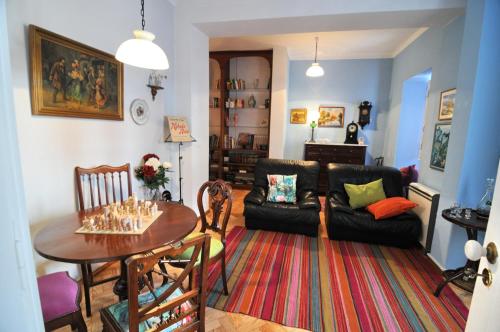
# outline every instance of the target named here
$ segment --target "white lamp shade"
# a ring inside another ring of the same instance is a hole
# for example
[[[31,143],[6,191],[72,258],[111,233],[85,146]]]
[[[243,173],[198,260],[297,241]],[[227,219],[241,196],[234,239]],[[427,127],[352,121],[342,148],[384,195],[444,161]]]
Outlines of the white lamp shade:
[[[465,254],[468,259],[472,261],[479,261],[482,256],[486,256],[486,250],[478,241],[472,240],[468,240],[470,241],[467,241],[464,247]]]
[[[119,61],[124,63],[130,65],[142,68],[157,70],[165,70],[169,68],[169,64],[167,56],[161,48],[153,42],[155,35],[147,31],[141,30],[135,30],[134,33],[135,38],[127,40],[120,45],[116,52],[115,58]]]
[[[314,62],[316,63],[312,63],[312,65],[307,69],[306,74],[307,76],[312,77],[319,77],[324,75],[324,71],[322,67],[318,64],[320,63]]]

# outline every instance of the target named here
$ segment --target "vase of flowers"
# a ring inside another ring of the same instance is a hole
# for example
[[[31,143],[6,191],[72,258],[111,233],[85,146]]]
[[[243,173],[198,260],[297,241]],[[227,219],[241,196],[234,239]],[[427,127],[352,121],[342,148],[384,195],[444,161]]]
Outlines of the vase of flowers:
[[[165,187],[169,180],[166,173],[173,166],[168,162],[160,163],[160,158],[155,154],[150,153],[143,156],[142,161],[142,165],[135,168],[135,175],[137,179],[143,181],[144,197],[147,200],[160,200],[161,196],[160,189]]]

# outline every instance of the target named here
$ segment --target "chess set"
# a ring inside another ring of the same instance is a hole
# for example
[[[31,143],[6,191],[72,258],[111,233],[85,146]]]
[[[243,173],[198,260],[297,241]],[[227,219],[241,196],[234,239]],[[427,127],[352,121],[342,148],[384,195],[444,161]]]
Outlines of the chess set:
[[[158,210],[158,205],[150,201],[138,200],[135,194],[122,203],[120,202],[113,203],[102,208],[102,212],[97,214],[85,217],[82,222],[82,226],[74,233],[85,234],[110,234],[133,235],[141,235],[163,212]]]

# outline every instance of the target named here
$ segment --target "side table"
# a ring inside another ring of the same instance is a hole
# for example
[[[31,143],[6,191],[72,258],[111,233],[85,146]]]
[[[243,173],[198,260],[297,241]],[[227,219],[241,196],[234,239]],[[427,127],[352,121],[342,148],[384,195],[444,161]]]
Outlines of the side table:
[[[443,271],[444,281],[439,284],[434,294],[437,298],[439,296],[441,291],[448,282],[451,282],[461,288],[470,292],[473,292],[475,281],[475,276],[470,276],[465,273],[465,269],[471,269],[475,272],[477,272],[479,262],[467,260],[465,266],[455,269]],[[446,209],[442,211],[442,218],[465,229],[467,233],[468,240],[477,240],[477,235],[478,231],[485,231],[487,226],[487,220],[479,219],[474,209],[472,211],[470,220],[465,218],[464,211],[458,216],[451,212],[452,209]]]

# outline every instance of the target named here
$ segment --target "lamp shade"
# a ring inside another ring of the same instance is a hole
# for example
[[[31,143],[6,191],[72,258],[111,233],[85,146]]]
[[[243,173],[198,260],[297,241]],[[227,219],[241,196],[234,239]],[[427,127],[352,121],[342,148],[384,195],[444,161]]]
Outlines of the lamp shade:
[[[167,56],[161,48],[153,42],[155,35],[147,31],[141,30],[135,30],[134,33],[135,38],[127,40],[118,47],[115,57],[117,60],[126,64],[142,68],[157,70],[165,70],[169,68],[169,64]]]
[[[307,76],[312,77],[319,77],[324,75],[324,71],[322,67],[320,66],[318,62],[315,62],[307,69],[306,74]]]

